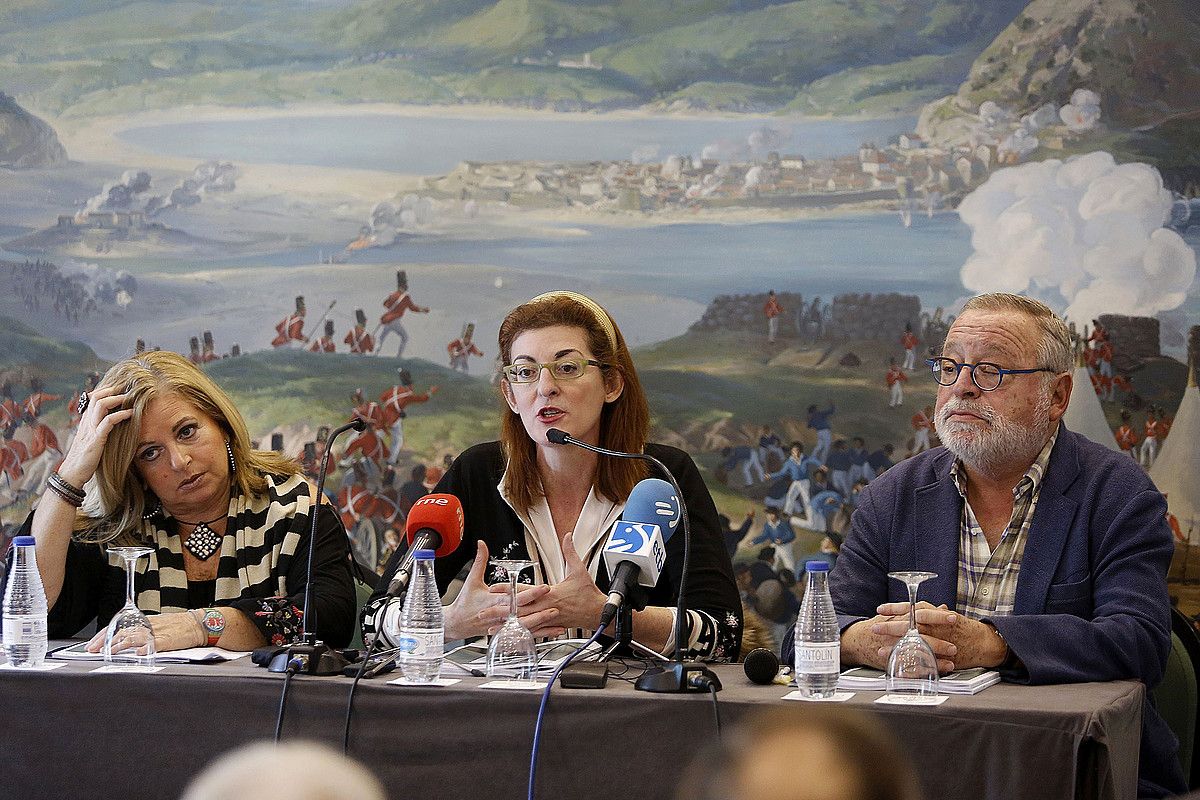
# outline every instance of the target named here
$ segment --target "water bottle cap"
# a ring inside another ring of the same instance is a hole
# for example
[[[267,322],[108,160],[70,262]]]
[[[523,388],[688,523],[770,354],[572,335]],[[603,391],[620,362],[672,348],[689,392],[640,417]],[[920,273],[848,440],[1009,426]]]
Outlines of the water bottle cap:
[[[414,560],[434,560],[436,551],[432,549],[419,549],[414,552]]]
[[[35,538],[32,536],[18,536],[13,539],[13,547],[35,546]]]
[[[805,570],[808,572],[829,572],[829,563],[823,560],[810,560],[805,562]]]

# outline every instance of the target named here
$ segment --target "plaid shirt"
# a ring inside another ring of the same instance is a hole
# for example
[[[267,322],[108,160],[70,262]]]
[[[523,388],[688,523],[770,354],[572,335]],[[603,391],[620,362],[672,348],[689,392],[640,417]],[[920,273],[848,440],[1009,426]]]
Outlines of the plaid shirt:
[[[1055,432],[1013,490],[1014,505],[1010,520],[994,551],[990,548],[967,497],[967,474],[957,459],[951,471],[951,476],[964,502],[961,516],[956,611],[974,619],[1011,615],[1014,607],[1018,577],[1029,528],[1039,499],[1041,485],[1057,436]]]

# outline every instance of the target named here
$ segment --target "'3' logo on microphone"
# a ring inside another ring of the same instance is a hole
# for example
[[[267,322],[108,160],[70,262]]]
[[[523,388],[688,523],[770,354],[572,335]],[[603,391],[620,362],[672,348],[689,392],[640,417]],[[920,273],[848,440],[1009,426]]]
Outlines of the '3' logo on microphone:
[[[654,527],[641,523],[622,521],[614,529],[606,549],[611,552],[624,553],[639,553],[649,545],[652,533],[650,529]]]

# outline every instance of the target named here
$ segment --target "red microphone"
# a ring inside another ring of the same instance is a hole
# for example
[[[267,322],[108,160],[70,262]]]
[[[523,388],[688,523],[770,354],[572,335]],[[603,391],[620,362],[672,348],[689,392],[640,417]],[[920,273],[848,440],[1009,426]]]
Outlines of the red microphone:
[[[413,504],[406,521],[406,536],[410,546],[388,587],[387,596],[398,597],[405,591],[410,580],[415,551],[422,549],[433,549],[437,557],[443,557],[456,550],[460,545],[464,530],[464,515],[460,500],[452,494],[430,494],[422,497]]]

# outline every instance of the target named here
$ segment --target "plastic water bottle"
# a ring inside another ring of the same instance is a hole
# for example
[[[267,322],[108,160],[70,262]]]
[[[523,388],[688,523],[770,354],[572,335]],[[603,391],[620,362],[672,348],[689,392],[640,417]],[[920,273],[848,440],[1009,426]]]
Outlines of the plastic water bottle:
[[[803,696],[814,698],[831,698],[835,694],[840,668],[840,634],[828,584],[829,564],[824,561],[806,561],[807,586],[795,627],[795,671],[797,684]]]
[[[3,599],[3,651],[9,663],[15,667],[37,667],[43,664],[47,650],[47,603],[43,585],[35,558],[35,539],[31,536],[21,536],[13,540],[14,553],[13,564]]]
[[[434,550],[416,550],[414,556],[413,577],[408,587],[404,606],[400,615],[397,662],[404,681],[411,683],[428,683],[437,679],[442,665],[445,629],[443,611],[433,568]]]

